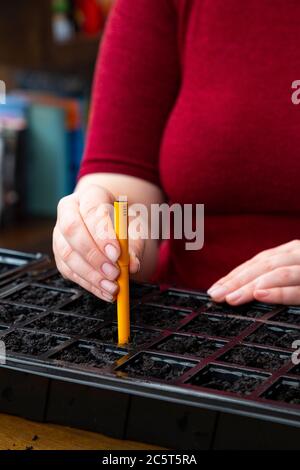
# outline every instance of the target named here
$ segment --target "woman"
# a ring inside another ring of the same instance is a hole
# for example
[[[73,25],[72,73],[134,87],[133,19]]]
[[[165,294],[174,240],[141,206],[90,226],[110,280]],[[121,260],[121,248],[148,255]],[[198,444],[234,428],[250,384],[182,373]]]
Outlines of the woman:
[[[299,183],[300,112],[291,100],[291,84],[300,68],[299,39],[300,2],[292,0],[117,0],[107,28],[96,71],[89,133],[76,191],[59,202],[57,223],[54,232],[54,252],[58,268],[62,274],[107,301],[112,301],[117,292],[119,246],[115,239],[105,240],[101,237],[99,205],[127,193],[130,203],[199,203],[205,203],[205,244],[201,251],[185,251],[185,240],[171,240],[159,258],[157,240],[131,240],[131,272],[146,280],[156,272],[156,279],[192,288],[207,288],[216,281],[209,291],[213,299],[236,305],[255,299],[267,302],[300,304],[300,212]]]

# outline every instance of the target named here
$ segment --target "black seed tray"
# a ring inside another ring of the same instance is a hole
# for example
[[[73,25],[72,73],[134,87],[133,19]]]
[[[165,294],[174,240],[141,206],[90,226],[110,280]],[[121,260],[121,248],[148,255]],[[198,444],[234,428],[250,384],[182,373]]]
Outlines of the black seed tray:
[[[5,365],[0,366],[0,411],[16,414],[43,421],[51,421],[98,431],[120,438],[134,439],[174,448],[190,449],[227,448],[299,448],[300,406],[300,365],[292,364],[293,342],[300,339],[300,308],[264,305],[256,302],[237,308],[213,303],[205,293],[183,291],[178,289],[131,283],[131,343],[120,348],[117,343],[116,305],[107,304],[60,277],[56,271],[50,270],[27,277],[25,282],[14,282],[0,291],[0,339],[6,344],[7,360]]]
[[[12,250],[4,249],[0,249],[0,287],[4,285],[23,274],[24,275],[28,272],[40,266],[41,266],[49,261],[48,257],[39,253],[35,254],[24,253]]]

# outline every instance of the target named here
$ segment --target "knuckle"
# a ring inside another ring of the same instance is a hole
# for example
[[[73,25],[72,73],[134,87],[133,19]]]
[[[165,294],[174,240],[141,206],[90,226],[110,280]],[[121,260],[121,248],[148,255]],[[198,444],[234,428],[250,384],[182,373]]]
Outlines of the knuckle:
[[[292,270],[288,267],[284,267],[280,269],[280,277],[283,282],[287,282],[291,280],[292,276]]]
[[[92,265],[95,264],[95,260],[99,260],[99,253],[97,249],[93,247],[88,251],[86,255],[86,259],[87,263]]]
[[[60,247],[59,253],[60,257],[64,263],[68,262],[73,252],[73,250],[70,245],[65,244],[64,245]]]
[[[72,197],[72,195],[68,195],[60,199],[60,201],[58,203],[57,210],[58,214],[59,214],[64,211],[64,210],[68,204]]]
[[[274,262],[273,260],[269,258],[269,259],[264,260],[262,264],[263,271],[265,272],[269,272],[273,270],[274,268]]]
[[[77,217],[73,216],[68,216],[70,217],[65,217],[61,220],[60,225],[62,233],[67,237],[69,237],[73,235],[76,231],[78,228],[78,221]]]

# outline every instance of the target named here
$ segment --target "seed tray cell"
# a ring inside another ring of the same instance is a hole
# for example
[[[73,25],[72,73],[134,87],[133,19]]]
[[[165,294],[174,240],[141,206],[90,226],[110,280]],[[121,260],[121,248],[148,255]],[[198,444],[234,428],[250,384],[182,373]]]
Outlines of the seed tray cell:
[[[295,329],[291,328],[278,327],[271,325],[262,325],[246,339],[247,342],[259,344],[263,345],[272,346],[289,349],[291,349],[294,341],[300,339],[300,330]]]
[[[82,316],[86,316],[98,319],[102,319],[109,318],[112,314],[115,308],[110,304],[88,293],[83,293],[76,299],[69,303],[65,305],[62,309],[64,311],[75,313]]]
[[[61,362],[65,365],[72,364],[72,365],[97,368],[101,368],[113,364],[127,354],[127,351],[105,345],[98,344],[90,342],[85,342],[79,341],[67,347],[53,355],[50,359]]]
[[[257,374],[244,370],[233,369],[212,365],[203,370],[192,378],[189,383],[194,386],[217,390],[219,391],[232,393],[245,396],[250,395],[255,389],[259,387],[268,376],[265,376]]]
[[[238,428],[235,435],[244,435],[243,442],[256,443],[260,440],[256,429],[264,429],[264,436],[272,435],[278,449],[278,441],[284,445],[288,429],[289,440],[299,444],[300,410],[299,394],[300,382],[300,367],[292,364],[292,342],[300,339],[297,307],[267,306],[256,302],[237,308],[224,304],[215,304],[205,293],[134,283],[131,287],[131,343],[121,347],[117,345],[116,304],[108,304],[63,279],[55,270],[46,272],[29,271],[24,282],[24,272],[2,288],[0,294],[0,339],[5,341],[7,352],[7,363],[0,366],[0,412],[7,412],[77,426],[123,438],[135,439],[173,448],[205,449],[235,444],[239,449],[239,439],[225,439],[231,434],[230,423],[235,416]],[[257,425],[247,426],[252,419]],[[34,392],[31,400],[31,388]]]
[[[31,320],[40,314],[44,312],[43,310],[39,310],[34,308],[23,307],[23,306],[6,303],[0,303],[0,324],[7,325],[19,325]]]
[[[201,338],[197,336],[193,336],[180,334],[172,334],[157,344],[154,349],[162,352],[173,353],[185,356],[194,356],[200,359],[204,359],[209,357],[217,351],[224,347],[225,343],[212,340],[205,338]]]
[[[12,289],[2,295],[5,299],[7,301],[19,303],[26,305],[34,306],[43,308],[47,309],[52,308],[58,308],[67,302],[71,300],[77,295],[77,291],[73,290],[66,290],[51,288],[47,286],[40,284],[31,284],[26,282],[17,287],[13,286]]]
[[[290,355],[284,354],[280,352],[276,351],[271,351],[267,349],[259,348],[242,345],[235,346],[222,356],[219,359],[220,361],[232,364],[236,364],[253,368],[271,371],[275,371],[279,369],[284,365],[288,363],[291,359]]]
[[[219,304],[209,301],[201,311],[208,313],[227,314],[233,316],[239,316],[253,318],[261,318],[270,313],[275,308],[267,307],[257,303],[252,303],[245,306],[234,307],[227,304]]]
[[[288,308],[282,310],[274,316],[272,318],[272,322],[278,322],[292,324],[300,326],[300,309],[296,308]]]
[[[188,309],[193,311],[197,310],[203,306],[207,301],[207,297],[199,294],[190,293],[190,294],[180,292],[174,289],[171,289],[158,293],[150,297],[148,301],[155,304],[168,307],[172,307]]]
[[[41,356],[62,344],[63,342],[67,341],[67,338],[52,335],[41,333],[37,333],[30,331],[20,329],[16,329],[12,331],[5,334],[1,337],[1,340],[4,341],[7,353],[15,353],[24,355],[35,356]]]
[[[162,307],[156,305],[144,304],[140,304],[132,309],[132,320],[134,324],[138,324],[157,328],[168,329],[174,329],[178,328],[183,320],[187,317],[189,312]]]
[[[145,353],[141,352],[133,358],[117,369],[120,372],[125,373],[129,377],[141,377],[147,380],[158,380],[166,382],[175,381],[195,366],[197,365],[197,363],[180,360],[175,360],[167,356],[157,355],[150,353]]]
[[[20,275],[30,269],[33,269],[34,267],[47,261],[47,257],[41,254],[33,254],[18,252],[11,250],[4,249],[0,249],[0,281],[1,283],[7,279],[11,279],[16,276]]]
[[[43,278],[43,283],[47,285],[52,287],[65,288],[73,288],[78,289],[78,285],[77,285],[71,281],[68,280],[63,278],[60,274],[56,273],[55,273],[44,279]]]
[[[90,331],[94,329],[100,325],[100,321],[94,319],[76,316],[77,315],[66,315],[62,313],[55,312],[51,312],[29,323],[26,327],[31,329],[69,335],[76,336],[83,336],[87,335]]]
[[[279,402],[283,402],[294,405],[300,405],[300,385],[299,381],[296,381],[287,377],[283,377],[276,383],[263,395],[265,398]]]
[[[131,326],[130,348],[140,347],[145,346],[152,343],[161,336],[162,332],[160,330],[148,329],[136,327]],[[89,334],[88,337],[91,339],[100,341],[106,343],[117,344],[118,340],[118,335],[117,324],[111,322],[104,325],[98,329]]]
[[[187,332],[202,334],[219,337],[230,338],[234,337],[240,334],[245,330],[252,324],[251,321],[242,320],[234,318],[218,315],[210,315],[205,313],[201,313],[196,316],[188,323],[182,327],[182,331]]]

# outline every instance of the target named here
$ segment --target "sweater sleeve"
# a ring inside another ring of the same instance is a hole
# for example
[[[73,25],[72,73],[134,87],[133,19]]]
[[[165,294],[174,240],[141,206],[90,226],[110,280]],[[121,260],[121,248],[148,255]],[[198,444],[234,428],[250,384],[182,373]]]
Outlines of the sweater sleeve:
[[[92,102],[86,146],[80,170],[79,177],[90,173],[105,172],[126,174],[144,179],[160,186],[158,161],[162,136],[170,112],[176,100],[180,78],[180,71],[177,38],[177,20],[174,6],[172,0],[117,0],[107,25],[96,67],[93,89]]]

